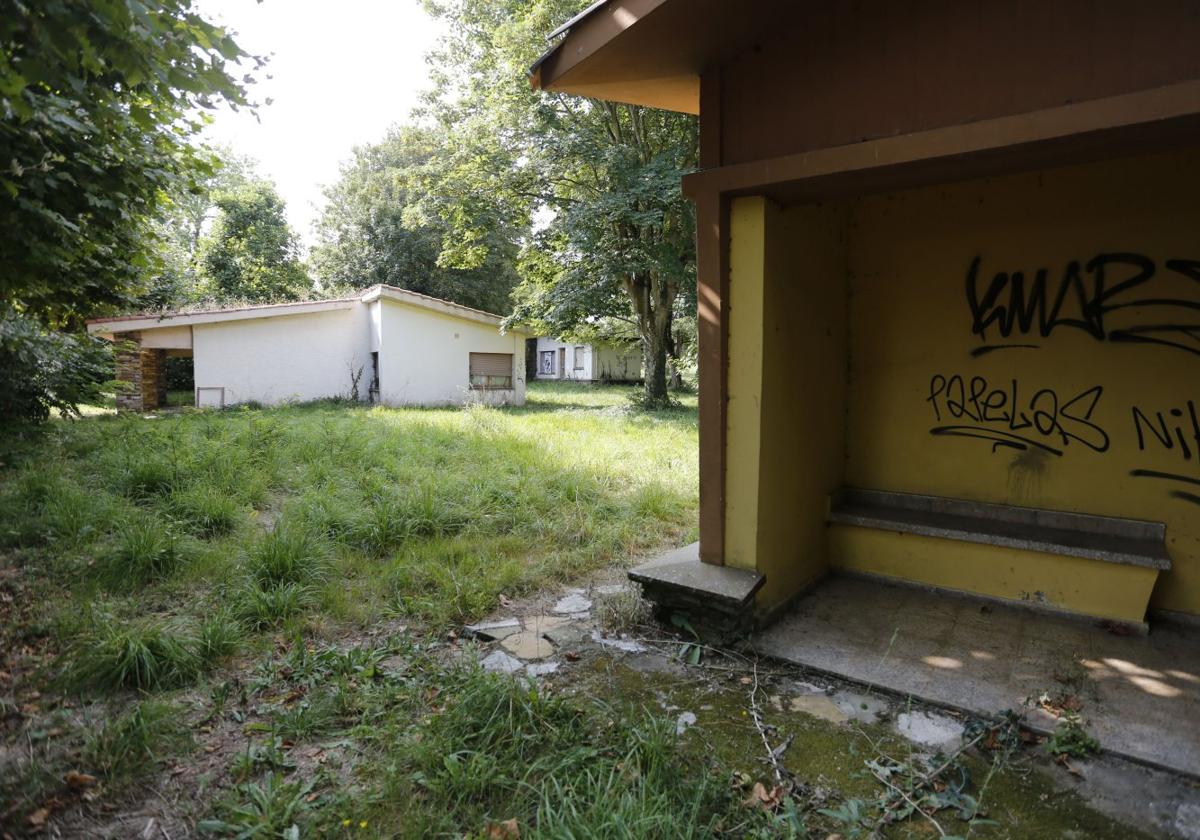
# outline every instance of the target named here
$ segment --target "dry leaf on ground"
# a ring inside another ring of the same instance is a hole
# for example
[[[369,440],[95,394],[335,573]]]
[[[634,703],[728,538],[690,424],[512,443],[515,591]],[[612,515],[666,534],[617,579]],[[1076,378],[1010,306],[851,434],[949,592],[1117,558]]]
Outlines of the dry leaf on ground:
[[[517,819],[512,818],[499,822],[494,822],[489,824],[486,831],[486,837],[490,840],[519,840],[521,835]]]

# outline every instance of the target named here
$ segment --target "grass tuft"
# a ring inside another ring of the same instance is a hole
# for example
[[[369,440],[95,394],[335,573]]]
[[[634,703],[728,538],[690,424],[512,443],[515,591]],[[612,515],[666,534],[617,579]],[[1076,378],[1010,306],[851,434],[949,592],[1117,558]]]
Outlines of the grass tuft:
[[[220,488],[210,485],[200,484],[175,493],[171,500],[172,511],[189,529],[195,535],[204,538],[220,536],[231,533],[244,518],[244,513],[237,500]]]
[[[235,593],[234,600],[234,613],[249,629],[261,630],[278,626],[287,620],[302,614],[317,603],[316,592],[310,587],[293,583],[265,589],[256,582],[250,581]]]
[[[195,640],[175,626],[149,620],[121,623],[103,616],[77,637],[70,650],[71,666],[68,672],[69,682],[76,687],[109,690],[124,688],[147,690],[176,687],[190,684],[200,673],[204,664],[196,649]]]
[[[266,591],[288,587],[310,586],[322,582],[327,574],[328,548],[322,539],[300,523],[281,520],[274,530],[261,536],[252,544],[247,553],[246,570],[250,579],[259,589]]]
[[[517,819],[524,836],[551,837],[680,838],[713,836],[720,828],[734,836],[745,836],[745,821],[757,818],[738,804],[724,778],[685,758],[671,721],[587,700],[547,694],[531,683],[491,676],[474,669],[456,668],[432,678],[446,707],[425,725],[409,727],[404,737],[383,745],[391,767],[378,817],[385,834],[390,823],[414,836],[459,835],[463,826],[481,826],[498,817]],[[396,735],[385,728],[378,733],[383,740]]]
[[[121,588],[136,586],[167,578],[185,561],[187,554],[186,546],[170,524],[150,514],[141,514],[126,518],[118,525],[114,541],[107,559],[107,578],[110,586]]]
[[[135,705],[132,710],[105,723],[87,739],[83,751],[83,760],[85,765],[111,786],[119,786],[147,774],[163,756],[184,751],[192,744],[191,736],[181,721],[178,710],[166,703],[155,701],[143,701]]]
[[[196,638],[196,653],[203,663],[208,664],[214,663],[235,653],[241,645],[244,634],[242,625],[228,609],[218,609],[200,622]]]

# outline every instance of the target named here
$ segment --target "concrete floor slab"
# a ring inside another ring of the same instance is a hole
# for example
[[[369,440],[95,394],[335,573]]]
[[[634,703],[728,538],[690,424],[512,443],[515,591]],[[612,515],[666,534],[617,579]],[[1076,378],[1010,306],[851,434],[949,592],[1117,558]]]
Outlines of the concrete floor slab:
[[[983,716],[1019,706],[1045,692],[1078,695],[1090,730],[1107,752],[1200,778],[1200,656],[1200,629],[1157,623],[1148,635],[1121,636],[1085,622],[972,599],[861,579],[834,577],[807,594],[775,624],[753,638],[760,652],[803,666]],[[1052,719],[1030,717],[1036,727]]]

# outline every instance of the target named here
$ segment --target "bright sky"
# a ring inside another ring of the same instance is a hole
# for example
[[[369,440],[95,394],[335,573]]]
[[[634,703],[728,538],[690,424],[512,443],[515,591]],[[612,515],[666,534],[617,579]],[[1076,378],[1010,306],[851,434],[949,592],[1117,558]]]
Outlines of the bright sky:
[[[250,93],[260,103],[271,97],[273,104],[260,107],[258,122],[249,113],[218,112],[207,136],[259,161],[259,171],[273,180],[286,202],[290,223],[306,244],[312,244],[312,224],[320,216],[321,187],[337,180],[339,164],[349,158],[354,146],[379,140],[391,124],[405,121],[429,81],[424,56],[435,45],[442,26],[426,15],[417,0],[228,0],[196,0],[201,14],[238,32],[238,45],[251,54],[272,56]]]

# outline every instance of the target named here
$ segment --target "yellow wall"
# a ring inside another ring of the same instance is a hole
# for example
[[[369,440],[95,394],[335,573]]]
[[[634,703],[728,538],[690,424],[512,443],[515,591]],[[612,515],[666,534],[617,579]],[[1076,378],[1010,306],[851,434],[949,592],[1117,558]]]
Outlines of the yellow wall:
[[[727,422],[725,564],[741,568],[755,569],[757,560],[758,506],[760,439],[760,414],[762,391],[763,280],[765,273],[765,244],[767,203],[759,196],[734,200],[730,209],[730,237],[729,368],[727,378]]]
[[[726,491],[726,562],[767,575],[758,606],[773,607],[834,566],[1138,621],[1152,586],[1156,607],[1200,614],[1200,326],[1200,306],[1200,152],[1163,155],[881,195],[835,204],[780,208],[760,197],[737,199],[731,208],[730,299]],[[1157,577],[1153,570],[825,524],[826,497],[842,485],[1164,521],[1174,569]],[[1023,272],[1027,300],[1043,269],[1047,305],[1004,337],[994,318],[1011,303],[1015,272]],[[968,272],[977,258],[974,308],[968,292]],[[1154,271],[1144,283],[1127,283],[1142,269]],[[1136,474],[1136,470],[1173,474],[1177,480]]]
[[[767,579],[757,599],[760,608],[770,608],[822,575],[828,568],[825,521],[828,496],[842,481],[846,367],[845,209],[834,206],[805,206],[783,210],[760,196],[736,200],[731,209],[730,343],[726,534],[726,563],[759,570]]]
[[[1200,332],[1138,332],[1139,328],[1200,324],[1200,152],[1113,162],[864,198],[851,209],[849,260],[851,338],[845,479],[848,485],[1164,521],[1174,569],[1160,577],[1153,603],[1162,608],[1200,613],[1200,428],[1192,428],[1191,408],[1200,416]],[[1032,328],[1003,337],[994,322],[980,336],[973,331],[975,313],[984,321],[1009,305],[1013,279],[1001,280],[998,300],[984,300],[998,272],[1023,272],[1027,291],[1044,268],[1049,313],[1070,271],[1078,271],[1079,282],[1067,284],[1058,320],[1043,336],[1035,314]],[[947,558],[888,557],[885,544],[858,544],[859,556],[873,555],[894,573],[927,580]],[[968,571],[1004,562],[1011,552],[943,543],[966,571],[963,587],[992,573]],[[1099,305],[1092,259],[1105,254],[1131,254],[1109,263]],[[1140,445],[1134,408],[1158,427],[1160,414],[1172,439],[1159,443],[1143,420]],[[967,270],[978,257],[978,307],[968,303]],[[1134,476],[1134,470],[1166,471],[1199,483]],[[1044,563],[1030,565],[1028,575],[1065,573],[1043,555]],[[1120,342],[1122,332],[1181,345]],[[1142,284],[1120,288],[1144,266],[1155,272]],[[1104,323],[1100,338],[1065,322]],[[945,426],[990,439],[930,433]],[[983,347],[1002,343],[1036,345],[982,352]],[[1045,590],[1047,584],[1032,579],[1021,591]],[[852,539],[877,541],[888,535],[859,535]],[[1072,561],[1084,575],[1095,565]],[[1018,418],[1004,422],[1015,400]],[[1123,587],[1121,574],[1105,585]],[[1027,447],[995,446],[995,439]],[[1140,300],[1160,303],[1126,306]]]

